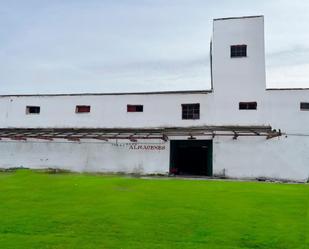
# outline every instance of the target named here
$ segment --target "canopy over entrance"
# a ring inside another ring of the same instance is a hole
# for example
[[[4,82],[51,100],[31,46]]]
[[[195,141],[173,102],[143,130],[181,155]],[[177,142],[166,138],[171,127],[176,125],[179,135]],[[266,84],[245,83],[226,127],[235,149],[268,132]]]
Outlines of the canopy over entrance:
[[[167,141],[171,137],[179,137],[188,136],[189,139],[195,139],[198,137],[212,136],[213,138],[217,136],[232,136],[234,140],[241,136],[263,136],[268,139],[280,136],[282,135],[281,131],[274,130],[269,126],[196,126],[194,127],[180,127],[158,128],[0,128],[0,139],[24,140],[31,139],[42,139],[46,140],[61,139],[65,139],[73,141],[79,141],[83,139],[112,140],[110,139],[127,139],[131,141],[135,141],[139,139],[160,139]]]

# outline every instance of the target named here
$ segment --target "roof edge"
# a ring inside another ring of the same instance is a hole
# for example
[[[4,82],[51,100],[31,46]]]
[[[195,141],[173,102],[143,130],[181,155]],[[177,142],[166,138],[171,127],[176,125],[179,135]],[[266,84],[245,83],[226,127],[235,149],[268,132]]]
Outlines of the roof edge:
[[[61,128],[51,127],[32,128],[28,127],[0,127],[0,132],[7,131],[14,131],[12,130],[28,132],[35,131],[42,131],[57,132],[61,131],[66,132],[87,132],[85,131],[92,132],[114,132],[112,131],[121,132],[134,132],[141,131],[139,132],[156,131],[163,131],[186,130],[192,131],[201,130],[215,130],[219,131],[228,130],[234,131],[249,130],[267,130],[271,131],[273,126],[267,125],[199,125],[195,126],[170,126],[144,127],[115,127],[111,128],[107,127],[98,127],[94,128],[80,127],[79,128],[75,127],[65,127]]]
[[[212,92],[212,90],[184,90],[182,91],[164,91],[144,92],[131,92],[111,93],[80,93],[64,94],[66,93],[60,94],[12,94],[0,95],[0,97],[45,97],[68,96],[97,96],[116,95],[146,95],[165,94],[207,94]]]
[[[234,19],[241,19],[256,18],[264,18],[264,15],[254,15],[250,16],[246,16],[232,17],[218,18],[214,18],[213,21],[227,20]]]
[[[309,90],[309,88],[305,88],[305,87],[303,88],[266,88],[266,91],[274,91],[276,90],[283,91],[281,90],[286,91],[291,91],[295,90],[298,91],[305,90]]]

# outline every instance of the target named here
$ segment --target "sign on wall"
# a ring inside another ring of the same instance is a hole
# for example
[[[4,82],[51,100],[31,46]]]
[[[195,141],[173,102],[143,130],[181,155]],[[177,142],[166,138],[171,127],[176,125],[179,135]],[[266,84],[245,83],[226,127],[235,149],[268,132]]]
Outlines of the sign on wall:
[[[129,150],[137,150],[154,151],[162,151],[166,149],[166,145],[163,143],[155,143],[151,144],[145,143],[119,143],[115,142],[117,143],[111,143],[112,146],[125,148]]]

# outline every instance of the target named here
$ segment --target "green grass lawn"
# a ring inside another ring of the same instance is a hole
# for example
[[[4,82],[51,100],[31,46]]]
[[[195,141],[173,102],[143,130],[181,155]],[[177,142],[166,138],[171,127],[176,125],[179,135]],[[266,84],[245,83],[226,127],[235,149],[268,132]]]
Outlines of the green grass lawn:
[[[217,181],[169,179],[141,179],[116,176],[101,176],[81,174],[50,174],[21,170],[16,172],[0,173],[0,248],[7,249],[83,248],[81,249],[93,248],[154,249],[158,248],[187,249],[203,248],[226,249],[247,248],[284,249],[309,248],[308,234],[309,230],[308,205],[309,190],[307,185]]]

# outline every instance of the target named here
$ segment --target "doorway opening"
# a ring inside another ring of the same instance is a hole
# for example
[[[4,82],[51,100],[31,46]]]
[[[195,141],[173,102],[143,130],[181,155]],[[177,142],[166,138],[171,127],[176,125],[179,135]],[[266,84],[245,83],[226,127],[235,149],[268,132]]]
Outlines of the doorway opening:
[[[212,140],[172,140],[170,145],[170,173],[177,175],[185,175],[208,176],[212,176]]]

